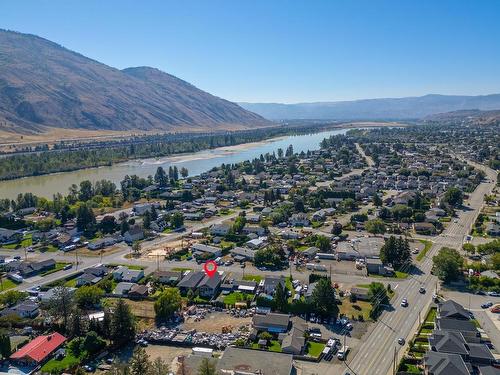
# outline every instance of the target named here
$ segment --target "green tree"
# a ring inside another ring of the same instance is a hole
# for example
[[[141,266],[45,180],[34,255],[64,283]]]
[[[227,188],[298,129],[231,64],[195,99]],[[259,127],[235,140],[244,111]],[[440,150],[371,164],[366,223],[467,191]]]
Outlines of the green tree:
[[[149,357],[146,352],[144,348],[138,346],[134,351],[132,357],[130,361],[130,375],[148,375],[151,369],[151,364],[149,360]]]
[[[136,330],[135,318],[130,309],[129,305],[125,303],[124,299],[119,299],[116,305],[115,305],[111,319],[111,338],[115,344],[122,344],[130,341],[134,339]]]
[[[314,307],[315,312],[324,318],[328,317],[333,318],[337,318],[339,311],[335,295],[335,291],[329,278],[321,278],[317,283],[313,291],[312,296],[312,303]]]
[[[182,227],[184,224],[184,218],[182,213],[180,212],[176,212],[171,216],[170,220],[171,224],[172,227],[177,229],[178,228]]]
[[[330,240],[328,237],[320,235],[319,234],[316,238],[315,246],[320,249],[321,252],[330,252],[331,248]]]
[[[14,305],[28,296],[28,293],[15,290],[8,290],[0,294],[0,304],[6,306],[10,306]]]
[[[143,227],[146,229],[150,229],[151,225],[151,215],[149,211],[146,211],[146,212],[143,219]]]
[[[160,321],[164,321],[172,318],[175,312],[178,311],[181,306],[182,299],[179,290],[176,288],[166,288],[160,295],[154,305],[156,319]]]
[[[93,195],[92,183],[87,180],[85,180],[80,183],[79,198],[79,200],[85,202],[91,199]]]
[[[11,353],[11,344],[10,337],[7,333],[2,331],[1,333],[0,331],[0,355],[5,359],[9,358]]]
[[[197,374],[198,375],[217,375],[215,363],[207,358],[204,358],[201,363],[198,369]]]
[[[380,313],[381,309],[381,305],[388,304],[389,300],[386,289],[382,283],[378,282],[372,282],[369,286],[369,296],[372,307],[370,312],[370,316],[372,319],[376,319]]]
[[[96,220],[92,210],[85,204],[78,205],[77,214],[77,222],[76,222],[78,230],[79,230],[85,233],[91,233],[95,230]]]
[[[331,233],[335,236],[340,236],[342,232],[342,224],[338,222],[334,222],[332,228]]]
[[[377,207],[379,207],[383,205],[383,203],[382,199],[378,194],[374,194],[373,199],[373,204]]]
[[[369,233],[376,234],[381,234],[385,233],[386,229],[385,223],[380,219],[374,219],[372,220],[368,220],[365,224],[365,228]]]
[[[161,357],[157,357],[151,364],[151,366],[150,371],[148,375],[164,375],[169,374],[170,370],[168,363],[160,358]],[[182,170],[181,168],[181,172],[182,174]]]
[[[463,259],[457,250],[445,247],[444,247],[439,250],[438,254],[433,257],[433,271],[437,276],[441,280],[445,282],[453,281],[459,278],[463,264]]]
[[[161,187],[166,187],[168,184],[168,177],[164,169],[160,166],[159,166],[155,174],[154,179],[155,183],[156,183]]]
[[[61,286],[55,288],[53,296],[47,303],[47,309],[52,317],[57,321],[62,320],[63,325],[63,329],[68,329],[68,324],[70,316],[74,309],[75,304],[72,292],[67,287]]]
[[[99,287],[92,285],[94,286],[83,286],[77,289],[75,293],[75,300],[77,304],[80,308],[90,308],[94,307],[99,304],[101,300],[104,295],[104,291]]]
[[[463,250],[467,253],[471,255],[473,255],[475,253],[476,249],[474,245],[470,243],[464,243],[462,247]]]
[[[245,216],[239,215],[235,220],[231,228],[233,233],[238,234],[242,231],[246,223],[246,219]]]
[[[462,205],[463,201],[463,194],[461,190],[459,188],[455,187],[450,187],[445,193],[443,199],[444,202],[454,207]]]
[[[181,167],[180,172],[181,176],[184,178],[186,178],[189,174],[189,172],[187,168],[183,167]]]
[[[285,286],[281,285],[281,283],[278,283],[276,287],[275,292],[273,298],[274,305],[276,310],[280,312],[286,312],[288,307],[287,294]]]

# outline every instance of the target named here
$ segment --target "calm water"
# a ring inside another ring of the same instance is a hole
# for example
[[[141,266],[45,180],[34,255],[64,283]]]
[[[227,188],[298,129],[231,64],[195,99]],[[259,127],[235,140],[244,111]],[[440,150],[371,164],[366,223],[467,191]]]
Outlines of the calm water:
[[[103,179],[112,180],[119,188],[119,183],[126,174],[131,175],[135,174],[143,178],[155,174],[157,167],[161,166],[168,171],[168,166],[186,167],[191,175],[197,175],[223,163],[228,164],[240,162],[258,157],[262,154],[276,152],[279,147],[285,150],[292,143],[295,152],[319,149],[320,141],[331,135],[345,134],[349,129],[339,129],[312,134],[282,137],[268,140],[262,143],[225,147],[202,151],[196,153],[173,156],[155,159],[141,159],[117,164],[107,167],[91,168],[77,171],[30,177],[0,182],[0,197],[12,199],[20,193],[31,192],[38,196],[51,198],[54,193],[59,192],[66,195],[71,184],[78,184],[85,179],[93,182]]]

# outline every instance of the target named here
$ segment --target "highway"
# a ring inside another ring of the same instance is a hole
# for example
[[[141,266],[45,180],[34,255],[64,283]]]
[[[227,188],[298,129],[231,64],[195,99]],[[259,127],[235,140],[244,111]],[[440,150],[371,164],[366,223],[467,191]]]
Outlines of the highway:
[[[357,349],[354,356],[346,362],[345,366],[340,372],[338,366],[333,366],[328,373],[338,373],[343,374],[347,371],[354,375],[385,375],[393,373],[393,363],[398,364],[408,345],[401,346],[397,342],[398,338],[403,337],[408,343],[419,324],[419,319],[423,319],[431,302],[432,296],[438,284],[438,279],[430,274],[432,266],[432,258],[440,248],[445,246],[460,249],[464,236],[468,233],[482,207],[484,195],[490,193],[496,183],[496,172],[486,167],[475,164],[473,165],[485,171],[489,182],[482,182],[469,197],[468,209],[460,212],[457,222],[451,222],[441,235],[435,237],[433,245],[424,259],[411,273],[411,280],[406,283],[400,283],[397,292],[397,300],[393,300],[393,310],[387,310],[383,312],[371,333],[363,340],[363,344]],[[409,306],[405,308],[400,306],[400,302],[403,297],[408,298]],[[424,294],[420,294],[418,290],[422,286],[428,291]]]

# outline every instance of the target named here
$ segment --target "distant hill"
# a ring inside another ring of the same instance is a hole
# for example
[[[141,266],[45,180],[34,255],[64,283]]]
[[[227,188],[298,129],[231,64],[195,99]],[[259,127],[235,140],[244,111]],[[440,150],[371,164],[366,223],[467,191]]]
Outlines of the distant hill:
[[[420,97],[393,98],[381,99],[370,99],[350,101],[286,104],[270,103],[238,103],[244,108],[271,120],[290,119],[349,120],[391,120],[416,119],[438,113],[468,109],[491,110],[500,109],[500,94],[477,96],[461,96],[439,95],[432,94]]]
[[[182,80],[171,75],[149,67],[130,68],[123,70],[113,68],[62,47],[57,44],[37,36],[8,31],[0,30],[0,130],[24,134],[34,134],[45,131],[47,127],[86,130],[158,130],[163,131],[174,130],[189,131],[191,127],[204,128],[212,130],[234,126],[249,128],[270,124],[267,120],[242,108],[236,104],[209,94]]]
[[[500,125],[500,110],[483,111],[475,109],[476,110],[465,110],[455,111],[430,115],[422,119],[421,122],[425,124],[432,124],[436,123],[443,124],[449,124],[451,125],[456,124],[479,125]]]

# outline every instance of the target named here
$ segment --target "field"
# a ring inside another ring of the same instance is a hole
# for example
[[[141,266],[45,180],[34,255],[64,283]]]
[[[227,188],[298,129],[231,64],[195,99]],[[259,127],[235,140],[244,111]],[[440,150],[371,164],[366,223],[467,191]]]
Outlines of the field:
[[[2,292],[16,287],[19,284],[17,284],[11,280],[3,277],[2,282],[0,285],[0,292]]]
[[[182,325],[182,329],[188,330],[192,329],[196,329],[198,331],[217,333],[220,333],[222,326],[231,326],[235,329],[238,327],[248,325],[251,323],[251,318],[237,318],[225,313],[215,312],[206,315],[205,319],[202,319],[196,322],[195,323],[194,318],[188,318]]]
[[[369,322],[370,318],[371,303],[364,301],[358,301],[354,303],[351,303],[348,298],[344,298],[341,305],[339,305],[340,313],[350,318],[354,316],[357,320],[359,315],[362,315],[364,320]]]
[[[321,343],[313,342],[308,342],[307,345],[306,351],[306,355],[313,357],[319,357],[325,347],[325,344]]]
[[[54,358],[47,362],[40,370],[44,373],[61,373],[65,370],[75,366],[79,364],[81,360],[73,355],[68,351],[66,351],[66,355],[60,361]]]

